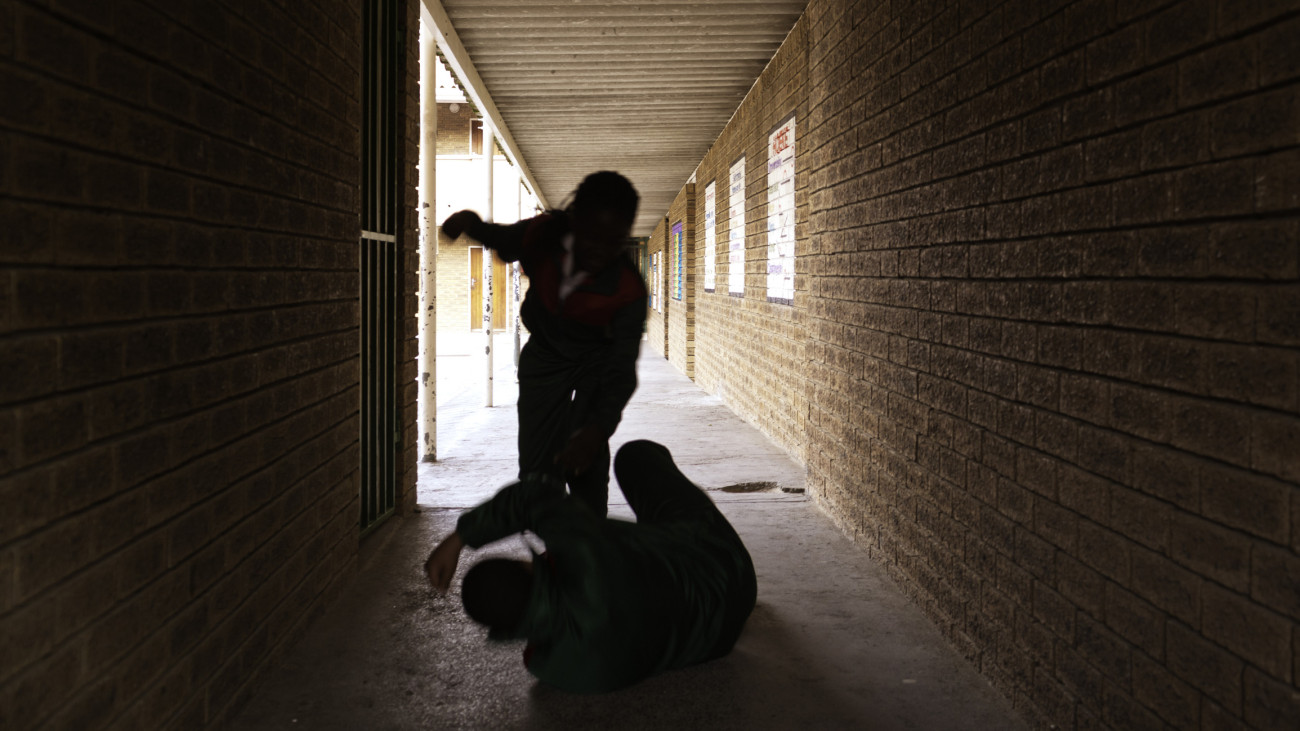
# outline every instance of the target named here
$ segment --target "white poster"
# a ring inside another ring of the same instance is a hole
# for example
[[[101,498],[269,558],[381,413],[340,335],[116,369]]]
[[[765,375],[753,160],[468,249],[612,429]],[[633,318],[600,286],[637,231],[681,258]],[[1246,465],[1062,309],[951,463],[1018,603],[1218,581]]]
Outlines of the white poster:
[[[654,252],[652,256],[651,273],[652,284],[651,291],[651,306],[655,311],[659,311],[660,282],[661,281],[659,264],[660,260],[660,252]]]
[[[768,301],[792,305],[794,294],[795,196],[795,120],[792,116],[769,135],[768,158],[768,246],[767,297]]]
[[[705,189],[704,198],[705,218],[705,258],[704,285],[705,291],[711,293],[715,291],[716,277],[716,245],[715,224],[716,218],[715,197],[716,181],[710,183]]]
[[[729,176],[729,294],[743,297],[745,284],[744,267],[746,190],[745,183],[745,159],[743,156],[731,166]]]

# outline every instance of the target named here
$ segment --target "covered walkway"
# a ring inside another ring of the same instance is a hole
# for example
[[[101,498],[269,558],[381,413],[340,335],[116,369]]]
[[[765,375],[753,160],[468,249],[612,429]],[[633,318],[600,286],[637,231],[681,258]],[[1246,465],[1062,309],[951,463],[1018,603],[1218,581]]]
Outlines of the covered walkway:
[[[641,437],[667,444],[688,476],[709,490],[750,548],[759,578],[759,602],[734,652],[723,660],[654,678],[619,693],[577,697],[537,684],[521,665],[519,645],[487,645],[482,631],[463,615],[455,591],[440,597],[429,588],[419,569],[429,549],[451,528],[460,512],[489,496],[514,471],[514,415],[509,358],[497,358],[498,407],[481,409],[481,356],[456,354],[457,346],[439,361],[443,462],[421,465],[418,513],[390,526],[362,547],[361,570],[344,593],[255,694],[233,727],[249,731],[278,729],[609,728],[724,728],[1022,729],[1010,706],[956,653],[861,548],[844,536],[802,493],[802,471],[763,436],[653,352],[642,349],[639,388],[614,439],[615,445]],[[611,514],[631,517],[618,495],[611,494]],[[524,552],[522,541],[484,550]],[[461,562],[462,573],[475,559],[469,551]],[[750,491],[728,492],[736,484]]]
[[[650,727],[1162,729],[1300,730],[1300,42],[1300,0],[707,0],[349,0],[201,2],[0,1],[0,728],[45,731]],[[641,192],[635,235],[650,296],[640,389],[616,437],[662,440],[733,519],[759,567],[759,607],[730,657],[601,698],[553,694],[529,681],[515,647],[488,647],[451,597],[435,597],[418,570],[435,539],[515,471],[510,346],[501,342],[495,408],[482,409],[476,343],[430,351],[449,328],[482,325],[475,291],[503,315],[468,243],[438,242],[439,193],[470,187],[466,179],[438,180],[438,155],[479,165],[495,208],[561,208],[586,172],[616,168]],[[437,101],[438,58],[465,84],[466,104]]]

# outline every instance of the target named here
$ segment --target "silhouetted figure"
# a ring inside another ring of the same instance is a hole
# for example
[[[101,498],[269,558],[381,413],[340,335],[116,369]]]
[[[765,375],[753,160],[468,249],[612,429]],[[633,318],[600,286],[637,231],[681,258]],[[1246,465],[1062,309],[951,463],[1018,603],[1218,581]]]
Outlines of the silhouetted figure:
[[[462,599],[467,615],[490,628],[491,639],[527,639],[524,660],[529,671],[540,680],[570,692],[603,692],[623,687],[660,672],[721,657],[731,650],[756,602],[756,581],[752,561],[738,535],[707,495],[681,473],[664,446],[645,440],[627,443],[619,450],[613,469],[637,522],[595,517],[554,481],[526,480],[508,485],[487,502],[460,516],[456,530],[433,550],[424,567],[435,589],[448,589],[463,546],[478,547],[528,529],[545,541],[547,551],[530,562],[490,558],[472,566],[462,582]]]
[[[518,373],[520,388],[518,406],[520,475],[545,472],[561,480],[598,516],[605,516],[608,491],[609,441],[637,384],[635,366],[645,319],[647,292],[640,274],[624,252],[640,196],[627,179],[615,172],[598,172],[587,176],[576,190],[572,204],[564,211],[553,211],[510,225],[485,224],[473,210],[451,214],[441,228],[452,239],[465,232],[508,262],[518,261],[531,281],[519,314],[531,337],[520,353]]]

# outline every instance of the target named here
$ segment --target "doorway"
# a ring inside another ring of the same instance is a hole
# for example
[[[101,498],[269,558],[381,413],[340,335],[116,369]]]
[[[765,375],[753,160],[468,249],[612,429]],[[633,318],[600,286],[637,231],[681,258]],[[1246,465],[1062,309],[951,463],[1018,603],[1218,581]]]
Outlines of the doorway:
[[[507,265],[493,253],[492,327],[494,331],[506,329],[508,304],[506,293],[511,287]],[[482,311],[483,305],[482,259],[484,249],[480,246],[471,246],[469,271],[470,287],[470,304],[469,308],[470,330],[481,331],[483,319]]]

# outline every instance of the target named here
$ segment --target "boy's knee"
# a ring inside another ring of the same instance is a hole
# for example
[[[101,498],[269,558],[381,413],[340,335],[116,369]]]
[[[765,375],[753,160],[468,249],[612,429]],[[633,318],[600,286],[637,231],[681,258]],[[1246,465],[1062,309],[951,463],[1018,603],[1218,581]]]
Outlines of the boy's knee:
[[[631,468],[643,467],[647,459],[667,454],[667,449],[660,444],[647,440],[635,440],[625,444],[619,448],[614,460],[615,472],[621,472]]]

